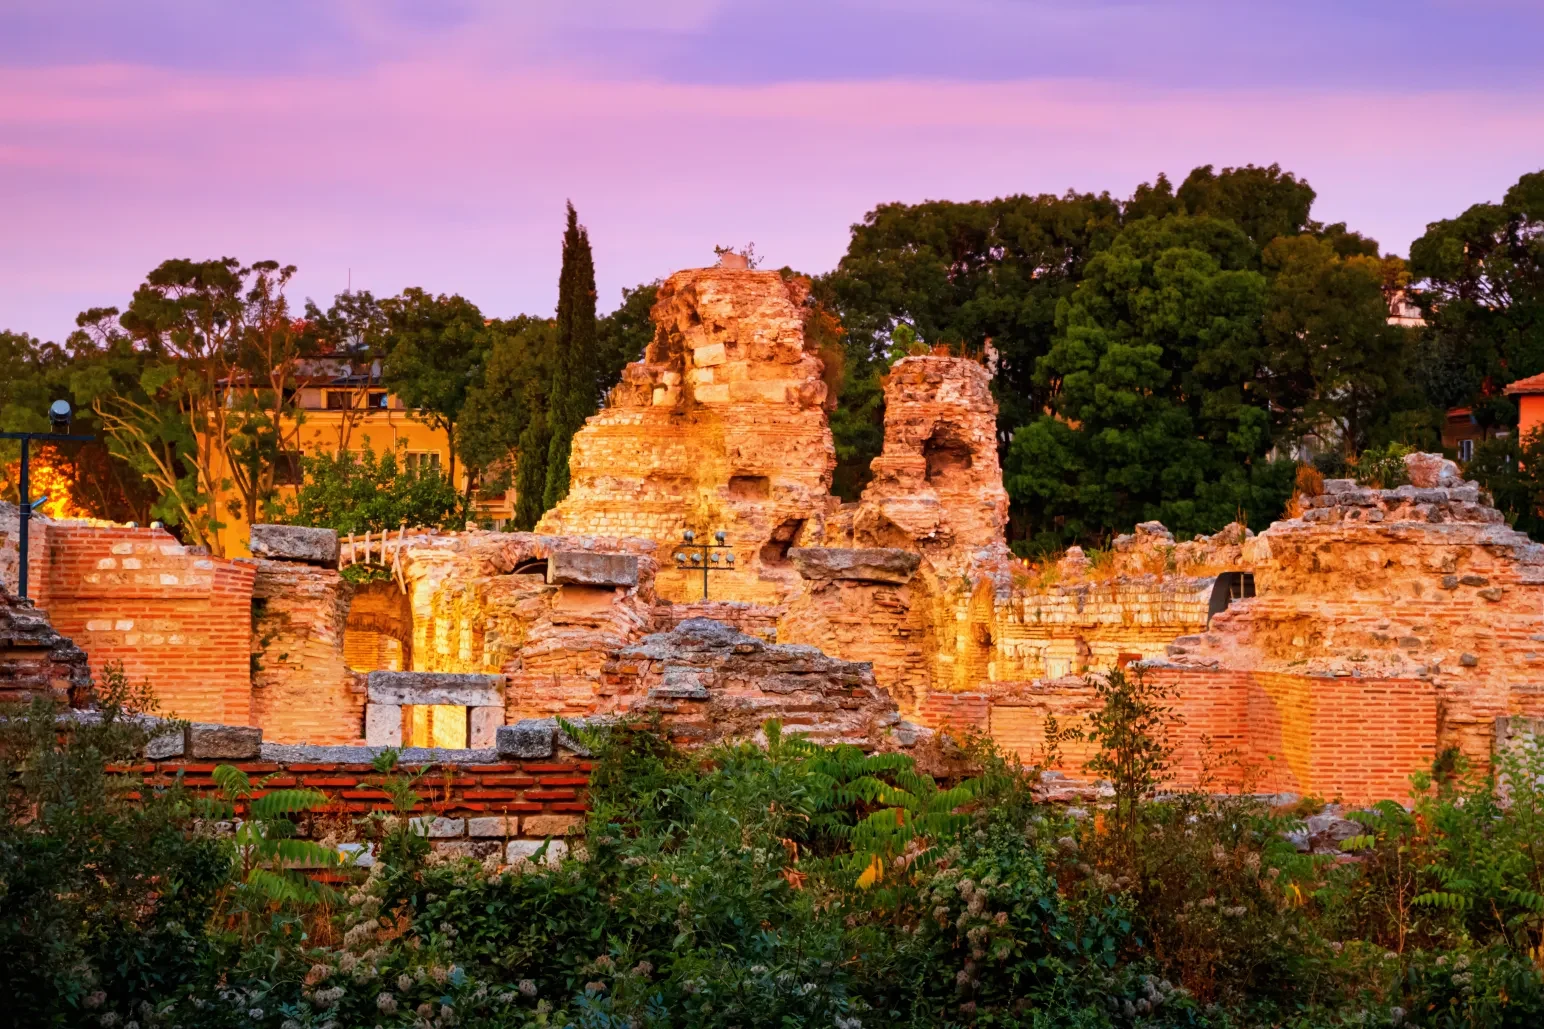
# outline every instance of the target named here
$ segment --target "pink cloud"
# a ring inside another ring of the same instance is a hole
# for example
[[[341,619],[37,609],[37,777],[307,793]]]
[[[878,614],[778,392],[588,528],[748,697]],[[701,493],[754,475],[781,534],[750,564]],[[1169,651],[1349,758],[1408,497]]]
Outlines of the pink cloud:
[[[301,266],[295,294],[325,300],[347,283],[388,293],[413,284],[463,293],[496,315],[549,310],[553,304],[563,200],[572,196],[594,239],[603,306],[614,301],[618,288],[709,260],[713,244],[753,241],[770,262],[821,272],[845,250],[848,226],[879,202],[1089,189],[1124,193],[1162,170],[1180,177],[1194,165],[1278,161],[1308,178],[1319,191],[1318,217],[1344,220],[1401,251],[1426,222],[1499,195],[1520,173],[1544,165],[1544,103],[1526,94],[1135,90],[1076,80],[996,83],[901,81],[719,86],[612,80],[442,58],[391,64],[358,75],[214,76],[121,66],[0,70],[0,219],[12,244],[0,256],[0,325],[60,338],[81,306],[123,302],[146,270],[168,255],[274,257]]]

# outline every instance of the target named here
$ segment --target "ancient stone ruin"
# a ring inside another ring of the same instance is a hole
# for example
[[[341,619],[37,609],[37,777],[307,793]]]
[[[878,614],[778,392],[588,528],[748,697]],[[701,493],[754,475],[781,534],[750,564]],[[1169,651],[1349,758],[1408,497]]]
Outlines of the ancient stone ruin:
[[[1494,748],[1544,714],[1544,549],[1508,528],[1478,488],[1438,456],[1409,458],[1410,486],[1380,491],[1333,479],[1293,517],[1256,533],[1242,526],[1180,543],[1159,523],[1145,523],[1096,556],[1073,547],[1058,563],[1031,566],[1010,556],[989,372],[973,359],[931,355],[900,359],[886,378],[885,444],[860,501],[845,505],[829,492],[834,460],[822,363],[804,337],[805,287],[776,273],[714,267],[676,273],[660,289],[653,342],[573,442],[571,494],[532,533],[403,531],[341,541],[330,532],[255,525],[251,560],[210,558],[157,529],[38,519],[32,539],[36,610],[8,599],[0,626],[0,691],[79,690],[85,676],[72,639],[98,674],[109,661],[154,684],[168,711],[199,724],[252,727],[241,748],[299,762],[297,746],[360,766],[368,746],[505,761],[583,762],[558,720],[649,716],[688,744],[755,735],[769,717],[816,738],[878,749],[934,746],[934,730],[980,731],[1029,762],[1044,753],[1047,720],[1075,724],[1096,702],[1085,674],[1127,665],[1175,686],[1182,783],[1207,773],[1222,786],[1359,799],[1404,795],[1406,776],[1452,745],[1483,766]],[[732,555],[705,578],[681,541],[688,530],[704,541],[721,530]],[[0,515],[0,568],[14,568],[14,540]],[[1066,775],[1082,776],[1083,751],[1068,745],[1060,758]],[[361,584],[341,571],[371,569]]]

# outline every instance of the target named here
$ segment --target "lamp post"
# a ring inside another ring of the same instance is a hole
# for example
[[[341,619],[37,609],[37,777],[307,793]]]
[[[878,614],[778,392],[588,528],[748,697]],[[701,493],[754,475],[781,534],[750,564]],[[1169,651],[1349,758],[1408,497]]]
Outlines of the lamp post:
[[[733,551],[726,543],[726,533],[723,529],[716,532],[713,543],[696,543],[696,534],[691,530],[686,530],[683,535],[683,542],[678,548],[674,556],[677,567],[683,570],[701,568],[703,576],[703,601],[708,600],[709,592],[709,572],[734,570],[735,558]]]
[[[28,596],[29,534],[29,522],[34,508],[49,499],[46,494],[35,502],[30,499],[30,444],[34,439],[42,442],[91,441],[96,437],[89,435],[71,435],[69,430],[73,412],[69,402],[61,399],[54,402],[49,408],[49,417],[53,431],[44,433],[16,432],[0,432],[0,439],[20,440],[19,507],[19,523],[18,544],[19,550],[18,597]]]

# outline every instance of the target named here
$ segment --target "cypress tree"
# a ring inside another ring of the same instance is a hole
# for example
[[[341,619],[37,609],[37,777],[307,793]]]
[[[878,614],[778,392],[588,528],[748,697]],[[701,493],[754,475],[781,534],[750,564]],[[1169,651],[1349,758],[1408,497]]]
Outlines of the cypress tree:
[[[594,383],[597,360],[596,294],[593,261],[586,228],[579,226],[575,209],[569,201],[560,275],[554,368],[547,426],[550,432],[543,498],[543,510],[552,508],[567,495],[569,484],[569,458],[573,435],[583,426],[585,419],[597,409],[597,394]]]
[[[528,390],[529,420],[519,436],[516,475],[516,502],[514,517],[516,528],[521,531],[532,531],[546,509],[543,504],[547,472],[547,460],[551,437],[548,426],[547,399],[537,395],[539,388],[533,384]]]

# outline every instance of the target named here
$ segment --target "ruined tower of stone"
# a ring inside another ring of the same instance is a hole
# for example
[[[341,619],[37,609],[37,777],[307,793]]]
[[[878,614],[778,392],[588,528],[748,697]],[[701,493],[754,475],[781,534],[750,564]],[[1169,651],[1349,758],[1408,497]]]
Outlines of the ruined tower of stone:
[[[686,602],[701,597],[702,575],[676,567],[673,548],[686,530],[727,533],[739,571],[711,579],[713,599],[777,603],[800,587],[786,551],[804,539],[819,539],[826,513],[836,506],[828,491],[836,459],[824,408],[827,393],[821,360],[806,343],[803,328],[805,285],[772,272],[709,267],[675,273],[661,286],[652,315],[657,331],[642,360],[628,366],[603,411],[590,418],[573,442],[570,495],[543,518],[536,531],[546,534],[585,534],[652,539],[660,545],[657,590],[663,599]]]

